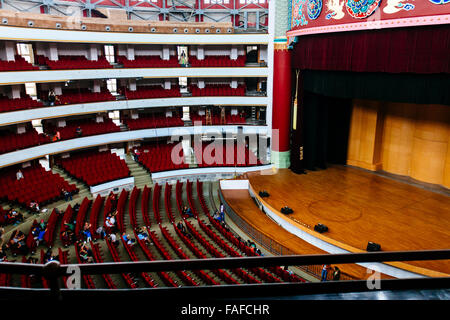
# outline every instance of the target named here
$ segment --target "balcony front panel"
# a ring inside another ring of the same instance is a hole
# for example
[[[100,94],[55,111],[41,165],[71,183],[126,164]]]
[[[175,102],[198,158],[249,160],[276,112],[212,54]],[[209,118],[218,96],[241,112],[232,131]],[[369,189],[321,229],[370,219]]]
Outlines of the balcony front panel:
[[[69,70],[56,70],[22,71],[0,72],[0,85],[16,84],[30,82],[38,83],[47,82],[64,82],[70,80],[95,79],[109,79],[132,78],[172,78],[187,77],[191,78],[226,77],[238,78],[247,77],[268,77],[268,67],[244,67],[242,68],[137,68],[139,69],[129,68],[99,69]]]
[[[110,101],[80,104],[66,105],[48,107],[32,109],[10,112],[0,113],[0,126],[30,121],[37,119],[46,119],[92,113],[108,111],[144,108],[195,106],[213,105],[228,106],[267,106],[267,97],[241,96],[230,97],[222,96],[217,97],[190,97],[130,100]]]
[[[141,130],[118,132],[92,136],[78,138],[45,144],[0,155],[0,168],[15,164],[20,163],[39,158],[52,154],[56,154],[84,148],[109,144],[114,143],[120,143],[130,141],[141,140],[147,138],[167,137],[200,134],[230,133],[237,134],[239,127],[243,127],[243,134],[254,134],[267,135],[269,130],[267,126],[245,126],[230,125],[228,126],[176,127],[168,128],[146,129]]]

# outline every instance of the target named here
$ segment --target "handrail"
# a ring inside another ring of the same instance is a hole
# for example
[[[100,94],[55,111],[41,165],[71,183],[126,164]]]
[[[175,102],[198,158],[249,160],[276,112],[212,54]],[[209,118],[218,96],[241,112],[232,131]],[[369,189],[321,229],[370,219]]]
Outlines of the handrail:
[[[199,269],[212,269],[221,268],[228,269],[241,267],[245,268],[252,267],[264,267],[284,265],[340,264],[377,262],[400,261],[446,260],[450,259],[450,249],[437,250],[403,251],[355,253],[333,254],[301,255],[271,256],[259,256],[236,258],[216,258],[181,260],[171,260],[167,261],[163,260],[150,261],[103,263],[58,265],[58,268],[52,271],[52,276],[59,276],[66,275],[66,272],[69,267],[78,267],[82,274],[90,274],[116,273],[131,272],[144,272],[169,271]],[[19,274],[34,274],[46,276],[48,272],[48,264],[34,264],[3,262],[0,265],[0,273]]]

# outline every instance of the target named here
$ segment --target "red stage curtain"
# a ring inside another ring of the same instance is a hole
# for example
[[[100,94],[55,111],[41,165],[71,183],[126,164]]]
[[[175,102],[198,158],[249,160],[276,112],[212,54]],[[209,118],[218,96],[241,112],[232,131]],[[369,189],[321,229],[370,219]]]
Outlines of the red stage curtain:
[[[430,26],[407,28],[384,29],[365,31],[332,33],[300,37],[293,50],[292,67],[298,69],[363,72],[414,73],[428,74],[433,73],[450,73],[450,26],[445,24],[440,26]]]

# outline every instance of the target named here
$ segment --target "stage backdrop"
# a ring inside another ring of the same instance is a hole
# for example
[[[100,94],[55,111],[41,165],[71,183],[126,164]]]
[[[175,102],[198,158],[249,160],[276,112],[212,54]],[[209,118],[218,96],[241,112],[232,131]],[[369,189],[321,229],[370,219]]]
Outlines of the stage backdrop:
[[[349,31],[423,25],[443,24],[450,23],[449,17],[450,11],[450,0],[291,0],[291,30],[287,33],[288,37],[310,34]]]
[[[441,105],[425,105],[364,100],[354,99],[352,105],[352,112],[348,148],[348,164],[372,170],[381,170],[391,173],[409,177],[420,181],[444,186],[450,189],[450,107]]]

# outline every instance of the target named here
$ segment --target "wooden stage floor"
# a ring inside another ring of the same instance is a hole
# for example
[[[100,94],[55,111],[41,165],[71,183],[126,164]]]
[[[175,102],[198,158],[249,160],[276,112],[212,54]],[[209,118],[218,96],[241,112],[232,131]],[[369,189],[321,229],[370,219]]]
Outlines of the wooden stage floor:
[[[275,175],[262,175],[258,173],[250,173],[246,175],[255,193],[265,189],[271,196],[263,200],[278,211],[286,205],[295,210],[289,217],[312,227],[318,223],[328,225],[329,231],[322,235],[356,249],[365,251],[368,241],[379,243],[383,251],[446,249],[450,248],[450,196],[430,191],[359,169],[342,166],[333,166],[325,170],[315,171],[300,176],[287,169],[278,170]],[[293,251],[302,254],[317,254],[323,252],[279,227],[261,212],[248,195],[241,192],[223,190],[225,199],[246,221],[251,223],[259,230]],[[410,271],[414,271],[414,266],[450,274],[450,259],[439,261],[421,261],[407,262],[411,267]],[[355,269],[348,273],[360,276],[361,270]]]

